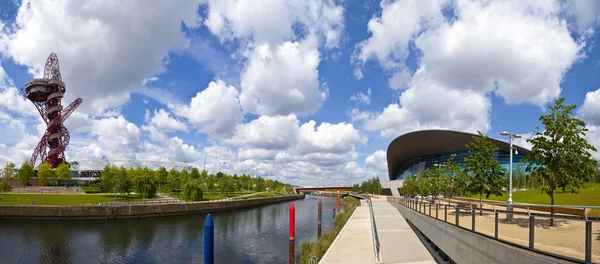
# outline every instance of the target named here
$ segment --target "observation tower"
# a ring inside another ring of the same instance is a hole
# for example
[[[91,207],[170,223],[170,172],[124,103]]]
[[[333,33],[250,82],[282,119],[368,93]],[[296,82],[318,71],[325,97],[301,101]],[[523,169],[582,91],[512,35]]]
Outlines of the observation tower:
[[[82,99],[78,98],[64,109],[61,101],[66,91],[66,86],[61,77],[58,58],[55,53],[51,53],[46,62],[44,72],[43,78],[37,78],[26,84],[21,89],[21,93],[34,104],[47,126],[45,133],[32,154],[29,164],[35,168],[38,157],[44,162],[49,163],[54,169],[65,160],[64,151],[69,142],[70,138],[69,132],[63,123],[81,103]]]

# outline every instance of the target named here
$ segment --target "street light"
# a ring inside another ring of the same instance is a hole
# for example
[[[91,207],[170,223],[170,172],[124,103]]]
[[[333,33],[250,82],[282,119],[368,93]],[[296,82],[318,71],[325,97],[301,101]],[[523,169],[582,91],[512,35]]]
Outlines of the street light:
[[[508,211],[512,211],[513,208],[512,203],[513,205],[512,194],[512,176],[513,154],[513,149],[515,149],[515,154],[519,154],[513,146],[513,138],[521,138],[521,135],[511,133],[504,131],[500,133],[503,136],[509,136],[510,147],[509,154],[509,197],[507,203],[507,207]],[[507,214],[507,220],[512,220],[512,214]]]

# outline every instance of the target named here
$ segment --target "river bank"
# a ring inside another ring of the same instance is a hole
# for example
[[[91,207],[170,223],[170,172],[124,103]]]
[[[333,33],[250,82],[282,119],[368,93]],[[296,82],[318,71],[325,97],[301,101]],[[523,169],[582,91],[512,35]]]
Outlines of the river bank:
[[[304,199],[304,194],[259,198],[250,198],[242,200],[190,202],[169,204],[131,204],[99,206],[0,206],[0,219],[21,219],[44,220],[111,220],[134,219],[192,214],[207,213],[266,205],[300,199]]]

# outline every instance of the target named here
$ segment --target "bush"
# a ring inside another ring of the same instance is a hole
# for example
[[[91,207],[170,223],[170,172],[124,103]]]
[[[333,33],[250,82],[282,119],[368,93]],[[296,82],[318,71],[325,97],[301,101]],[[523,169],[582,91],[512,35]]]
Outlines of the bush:
[[[3,192],[7,192],[12,190],[12,188],[7,182],[3,181],[1,182],[0,183],[0,191]]]

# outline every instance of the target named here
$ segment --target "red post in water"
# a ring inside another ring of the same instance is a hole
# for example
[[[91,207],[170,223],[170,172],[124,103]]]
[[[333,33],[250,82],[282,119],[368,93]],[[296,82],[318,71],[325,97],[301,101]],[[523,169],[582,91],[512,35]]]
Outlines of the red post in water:
[[[290,226],[289,235],[289,264],[295,264],[295,253],[294,246],[295,240],[294,242],[295,236],[295,207],[293,203],[292,203],[290,207],[290,219],[289,228]]]
[[[341,204],[340,199],[340,193],[338,189],[337,194],[338,194],[337,199],[337,211],[340,212],[340,208]]]
[[[292,242],[295,238],[295,207],[293,203],[292,203],[290,207],[290,213],[289,234],[289,238]]]

